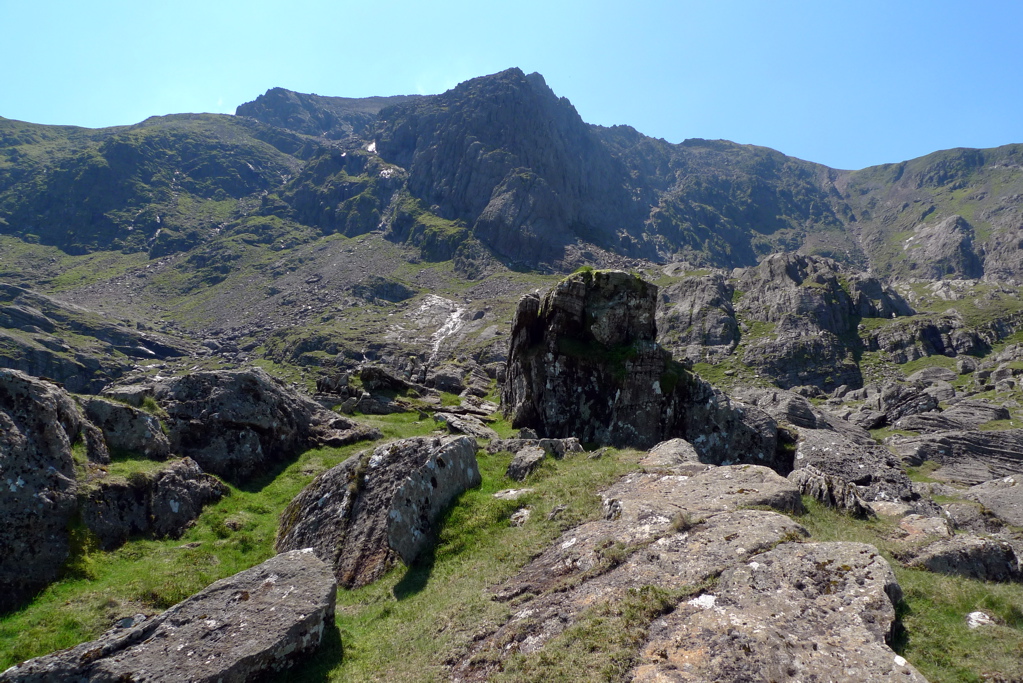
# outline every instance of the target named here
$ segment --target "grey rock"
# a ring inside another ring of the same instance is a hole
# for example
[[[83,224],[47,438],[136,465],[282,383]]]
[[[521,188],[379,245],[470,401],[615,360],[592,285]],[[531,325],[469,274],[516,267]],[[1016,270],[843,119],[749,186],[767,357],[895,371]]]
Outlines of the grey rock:
[[[150,459],[163,460],[170,456],[170,442],[163,432],[158,418],[129,405],[96,397],[90,397],[84,401],[85,412],[90,421],[102,430],[108,448],[115,450],[137,454]]]
[[[982,277],[983,271],[982,263],[973,247],[974,229],[962,216],[952,215],[936,222],[920,223],[913,229],[914,233],[904,244],[903,252],[906,256],[906,266],[916,277],[939,280],[946,277],[953,277],[966,279]]]
[[[371,392],[382,390],[405,391],[412,387],[406,380],[393,374],[390,370],[379,365],[368,364],[361,367],[359,371],[361,381],[364,389]]]
[[[240,683],[279,675],[319,647],[325,630],[333,624],[337,588],[328,566],[309,551],[291,551],[272,558],[255,567],[219,581],[155,617],[134,619],[125,627],[115,627],[96,640],[19,664],[0,674],[3,683],[38,683],[61,680],[93,681],[135,680]]]
[[[966,399],[959,402],[945,410],[942,415],[947,418],[955,420],[965,425],[964,429],[974,429],[987,422],[997,420],[1008,420],[1011,416],[1009,410],[1002,406],[997,406],[980,399]]]
[[[907,382],[917,384],[930,385],[938,381],[951,382],[956,380],[958,376],[957,373],[947,368],[936,366],[927,367],[915,372],[907,377]]]
[[[839,510],[858,518],[864,518],[872,516],[872,512],[860,497],[855,485],[838,477],[826,474],[812,465],[794,470],[787,478],[800,490],[801,494],[809,496],[828,506]]]
[[[942,467],[931,475],[937,479],[972,485],[998,478],[1023,474],[1023,429],[998,431],[966,431],[946,432],[895,439],[894,445],[900,457],[910,466],[918,466],[928,460],[940,463]]]
[[[102,438],[97,429],[87,423],[78,406],[66,392],[52,384],[14,370],[0,369],[0,517],[0,612],[12,609],[57,577],[70,552],[68,527],[77,509],[77,482],[71,445],[91,428],[93,447],[102,446]]]
[[[657,310],[658,341],[674,354],[694,361],[730,355],[738,342],[740,334],[732,303],[734,288],[720,273],[704,276],[686,277],[663,289],[661,293],[664,303]]]
[[[647,455],[640,461],[640,465],[649,469],[666,469],[670,470],[689,463],[699,462],[699,457],[694,447],[688,442],[683,439],[675,438],[660,443],[651,448]]]
[[[546,438],[520,438],[492,440],[486,449],[490,453],[507,452],[516,453],[527,447],[539,447],[543,449],[552,457],[560,459],[573,452],[584,452],[582,446],[577,438],[572,437],[562,439]]]
[[[215,502],[229,493],[229,489],[214,477],[204,473],[192,459],[184,458],[168,464],[164,469],[151,473],[138,473],[127,478],[100,478],[90,481],[81,493],[80,510],[83,522],[97,537],[103,549],[112,549],[126,542],[130,536],[146,534],[158,538],[167,537],[178,538],[199,515],[205,505]]]
[[[894,423],[893,427],[900,430],[930,433],[969,429],[968,425],[948,415],[946,410],[945,412],[932,412],[906,416],[901,418]]]
[[[927,387],[923,389],[923,393],[932,396],[938,403],[943,402],[950,401],[956,397],[956,390],[949,382],[938,380],[932,380]]]
[[[543,460],[547,457],[547,453],[544,449],[537,446],[528,446],[517,452],[507,469],[506,476],[517,481],[523,481],[541,465]]]
[[[299,394],[257,367],[248,370],[199,372],[158,382],[154,388],[155,398],[168,415],[166,422],[173,452],[193,458],[206,471],[237,483],[265,473],[267,469],[292,458],[302,451],[320,443],[341,444],[378,436],[379,432],[362,426],[323,408],[312,400]]]
[[[428,370],[426,377],[426,386],[434,388],[441,391],[458,394],[462,392],[465,388],[463,381],[465,373],[465,369],[458,365],[451,363],[443,363]]]
[[[900,418],[904,416],[929,412],[938,408],[938,401],[934,397],[923,392],[922,388],[916,385],[900,383],[890,383],[884,387],[877,399],[877,409],[884,413],[888,424],[893,424]]]
[[[983,505],[985,509],[1004,523],[1017,527],[1023,528],[1023,476],[1011,476],[989,481],[970,487],[965,494],[965,496]]]
[[[320,475],[289,504],[282,515],[276,543],[277,552],[310,547],[332,567],[340,585],[347,588],[365,585],[377,579],[400,559],[409,565],[431,542],[435,522],[445,507],[461,493],[480,484],[481,479],[476,459],[477,442],[468,436],[439,438],[419,437],[395,441],[354,456]]]
[[[737,399],[759,407],[780,423],[786,423],[798,428],[830,430],[836,432],[856,443],[868,445],[873,444],[874,440],[866,429],[839,417],[810,403],[807,399],[792,392],[776,389],[744,388],[734,394]]]
[[[543,436],[574,437],[601,445],[648,447],[675,436],[689,440],[709,463],[744,461],[762,463],[786,471],[789,465],[776,451],[777,435],[775,422],[756,408],[736,405],[676,362],[655,341],[656,287],[626,273],[614,271],[581,272],[563,280],[541,299],[533,294],[520,300],[513,327],[507,379],[502,390],[502,405],[514,427],[532,427]]]
[[[655,621],[630,679],[639,683],[667,680],[688,681],[833,680],[838,672],[849,680],[879,682],[897,680],[923,683],[926,679],[886,645],[896,618],[894,605],[901,599],[901,591],[889,565],[872,546],[855,543],[784,544],[725,571],[713,591],[681,603],[672,613]]]
[[[949,503],[942,505],[942,509],[947,518],[956,531],[966,532],[974,535],[989,536],[995,534],[1001,534],[1005,529],[1005,523],[997,516],[983,506],[977,503],[967,502],[969,503]]]
[[[434,414],[434,420],[445,424],[453,432],[464,434],[480,439],[494,440],[499,438],[498,433],[482,422],[479,418],[468,414],[459,416],[451,413],[439,412]]]
[[[960,534],[950,538],[939,540],[909,554],[906,560],[907,566],[924,568],[937,573],[973,578],[986,581],[1009,582],[1023,581],[1023,568],[1020,557],[1012,545],[1008,542]]]
[[[822,430],[800,429],[795,458],[795,470],[811,466],[827,475],[856,486],[857,493],[864,501],[911,501],[915,499],[911,484],[902,467],[898,458],[887,449],[874,443],[868,444],[857,443],[834,431]]]
[[[972,373],[978,369],[977,359],[966,356],[957,358],[956,365],[956,371],[959,375]]]

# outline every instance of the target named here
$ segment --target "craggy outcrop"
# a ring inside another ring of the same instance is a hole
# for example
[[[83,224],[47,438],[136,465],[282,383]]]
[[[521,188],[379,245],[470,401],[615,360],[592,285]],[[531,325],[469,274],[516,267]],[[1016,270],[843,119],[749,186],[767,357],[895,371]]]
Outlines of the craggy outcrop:
[[[103,634],[99,639],[19,664],[0,674],[2,683],[38,683],[61,680],[89,681],[170,680],[209,683],[240,683],[277,676],[319,647],[326,629],[333,626],[337,588],[329,567],[309,551],[295,551],[275,556],[257,566],[214,583],[202,591],[154,617],[137,616]]]
[[[317,403],[288,388],[284,383],[258,368],[236,371],[197,372],[159,382],[154,388],[154,396],[166,413],[172,451],[192,458],[206,471],[223,477],[233,482],[243,482],[289,460],[305,449],[323,443],[338,446],[368,438],[377,438],[379,433],[323,408]]]
[[[856,442],[835,431],[818,429],[800,429],[795,453],[794,470],[811,466],[826,474],[856,486],[857,495],[865,501],[911,501],[917,499],[913,493],[911,483],[900,464],[899,459],[886,448],[875,443],[864,444]]]
[[[765,375],[772,377],[783,388],[804,385],[812,385],[832,389],[843,384],[855,387],[863,385],[860,371],[845,340],[855,331],[859,319],[865,317],[888,317],[911,314],[910,306],[893,290],[872,277],[861,275],[851,280],[836,262],[825,258],[786,253],[770,255],[754,268],[745,270],[735,288],[744,292],[735,304],[736,313],[746,319],[772,325],[770,333],[752,342],[743,353],[743,361]]]
[[[689,440],[708,463],[754,462],[787,472],[791,465],[776,452],[777,434],[775,421],[754,407],[731,404],[730,400],[677,362],[654,341],[657,287],[627,273],[615,271],[580,272],[560,282],[542,298],[529,294],[520,301],[514,322],[502,404],[514,427],[533,427],[542,437],[570,437],[602,445],[649,447],[668,438],[681,437]]]
[[[732,303],[735,287],[721,274],[685,277],[662,290],[661,295],[664,303],[657,312],[658,340],[675,354],[693,361],[726,356],[732,353],[740,337],[739,327]]]
[[[96,459],[102,460],[105,453],[100,432],[85,420],[78,406],[68,394],[54,385],[14,370],[0,369],[0,523],[0,612],[11,609],[56,578],[69,555],[69,525],[77,509],[75,464],[72,454],[72,444],[82,439]]]
[[[310,547],[332,567],[340,586],[350,588],[365,585],[377,579],[400,559],[409,565],[431,542],[435,522],[445,507],[464,491],[482,483],[476,457],[477,444],[473,438],[461,436],[440,438],[419,437],[395,441],[356,455],[320,475],[299,494],[284,511],[276,543],[277,552]]]
[[[827,474],[814,466],[807,466],[794,470],[788,477],[803,495],[807,495],[821,502],[827,506],[840,510],[855,517],[862,518],[869,517],[872,513],[870,509],[860,497],[855,485],[839,477]]]
[[[154,537],[179,537],[200,514],[204,506],[217,501],[229,493],[229,489],[214,477],[203,472],[195,462],[188,457],[173,462],[163,469],[150,473],[138,472],[124,479],[117,477],[98,479],[89,482],[82,495],[80,509],[83,522],[98,539],[102,548],[111,549],[121,545],[134,535],[150,535]]]

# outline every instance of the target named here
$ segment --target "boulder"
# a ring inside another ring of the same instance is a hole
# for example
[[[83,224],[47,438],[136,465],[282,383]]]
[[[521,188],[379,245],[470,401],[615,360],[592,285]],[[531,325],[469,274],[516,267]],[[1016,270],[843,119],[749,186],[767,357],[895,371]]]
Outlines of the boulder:
[[[895,606],[902,594],[890,566],[871,545],[843,543],[784,544],[727,569],[711,591],[684,602],[669,614],[654,621],[636,667],[628,678],[639,683],[668,680],[689,681],[746,681],[793,680],[908,681],[924,683],[926,679],[887,646],[896,617]]]
[[[0,612],[14,608],[57,577],[70,552],[69,526],[77,510],[77,484],[72,444],[82,441],[93,449],[93,459],[102,460],[106,454],[99,431],[87,422],[73,399],[63,390],[48,382],[31,377],[15,370],[0,369]]]
[[[282,515],[275,548],[280,552],[309,547],[332,568],[339,584],[346,588],[363,586],[380,577],[400,559],[408,565],[431,543],[435,522],[448,504],[464,491],[482,483],[476,459],[477,444],[470,436],[439,438],[419,437],[395,441],[356,455],[320,475],[289,504]]]
[[[536,446],[528,446],[517,452],[507,469],[506,476],[511,479],[518,481],[522,481],[539,467],[547,456],[547,452],[543,448]]]
[[[502,406],[514,427],[530,427],[546,437],[575,437],[592,444],[648,448],[668,438],[679,437],[689,440],[708,463],[758,462],[786,472],[790,465],[777,452],[777,431],[773,419],[754,407],[736,405],[677,362],[655,342],[656,286],[618,270],[576,273],[557,284],[544,297],[528,295],[520,300],[513,324],[506,382],[502,390]]]
[[[166,422],[173,452],[193,458],[206,471],[237,483],[265,474],[271,468],[289,460],[305,449],[321,443],[349,443],[366,438],[375,438],[379,433],[323,408],[318,403],[297,393],[259,368],[245,370],[197,372],[161,381],[154,386],[154,397],[168,415]]]
[[[465,388],[463,381],[466,372],[465,368],[453,363],[443,363],[428,369],[426,376],[426,386],[445,392],[457,394],[461,393]],[[489,385],[489,377],[486,385]]]
[[[1023,582],[1023,567],[1021,557],[1010,543],[993,539],[977,537],[965,534],[960,534],[946,539],[941,539],[908,554],[906,561],[907,566],[922,568],[938,573],[967,577],[986,581],[1009,582]]]
[[[123,544],[130,536],[146,534],[158,538],[166,537],[177,538],[195,521],[205,505],[215,502],[229,493],[229,489],[213,476],[203,473],[195,461],[184,458],[168,464],[164,469],[150,473],[138,472],[126,478],[114,477],[93,479],[82,489],[80,509],[83,523],[96,535],[102,548],[108,550]]]
[[[412,387],[410,383],[396,375],[386,368],[378,365],[364,365],[359,369],[360,379],[364,388],[369,392],[384,390],[399,391],[405,391]]]
[[[138,616],[106,632],[99,639],[19,664],[0,674],[2,683],[41,683],[45,681],[188,681],[208,683],[238,683],[281,676],[284,671],[319,647],[325,630],[333,626],[337,586],[328,566],[307,550],[280,554],[255,567],[217,582],[155,617]]]
[[[887,424],[893,424],[900,418],[904,416],[929,412],[938,409],[938,400],[932,396],[924,392],[921,386],[902,383],[891,383],[884,386],[876,401],[876,409],[885,414]]]
[[[84,400],[85,412],[91,422],[101,429],[108,448],[119,451],[132,453],[156,460],[163,460],[170,456],[170,442],[163,432],[158,418],[130,405],[97,397],[91,397]]]
[[[958,376],[956,372],[947,368],[935,366],[926,367],[913,373],[907,377],[907,382],[916,384],[931,385],[939,381],[948,382],[952,382],[956,380]]]
[[[960,401],[942,412],[942,416],[965,425],[961,429],[974,429],[987,422],[998,420],[1009,420],[1011,416],[1009,410],[1002,406],[997,406],[980,399],[968,399]]]

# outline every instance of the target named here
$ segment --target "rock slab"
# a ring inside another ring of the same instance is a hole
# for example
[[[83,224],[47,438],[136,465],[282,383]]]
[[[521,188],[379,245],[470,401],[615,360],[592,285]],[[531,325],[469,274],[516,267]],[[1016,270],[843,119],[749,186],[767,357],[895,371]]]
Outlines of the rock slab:
[[[336,587],[330,568],[309,550],[282,553],[253,568],[217,582],[153,618],[138,618],[129,626],[110,630],[97,640],[16,665],[0,675],[2,683],[38,683],[61,680],[90,681],[186,681],[209,683],[241,683],[277,675],[319,647],[325,630],[334,622]]]

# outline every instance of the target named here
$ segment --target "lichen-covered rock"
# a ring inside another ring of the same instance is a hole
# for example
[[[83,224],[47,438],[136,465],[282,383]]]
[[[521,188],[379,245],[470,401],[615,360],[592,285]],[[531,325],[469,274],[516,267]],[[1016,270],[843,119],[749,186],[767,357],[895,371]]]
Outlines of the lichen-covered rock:
[[[325,630],[333,625],[337,587],[328,566],[309,551],[293,551],[276,556],[255,567],[219,581],[155,617],[134,619],[129,626],[113,628],[97,640],[22,663],[0,674],[2,683],[42,683],[48,681],[189,681],[207,683],[241,683],[277,676],[319,647]]]
[[[159,460],[166,459],[170,454],[170,442],[163,432],[158,418],[129,405],[96,397],[90,397],[84,401],[85,412],[91,422],[99,427],[109,448],[138,454],[150,459]]]
[[[77,509],[75,464],[72,455],[72,444],[81,439],[95,450],[102,446],[102,438],[97,429],[88,423],[71,397],[63,390],[48,382],[31,377],[15,370],[0,369],[0,612],[11,609],[56,578],[70,552],[68,526]],[[94,459],[103,459],[104,451]]]
[[[777,434],[775,422],[755,407],[735,405],[670,357],[655,341],[656,287],[622,271],[579,272],[559,283],[542,298],[530,294],[520,301],[513,326],[507,376],[502,392],[502,404],[514,427],[532,427],[543,437],[575,437],[595,444],[648,448],[668,438],[685,437],[709,463],[756,462],[785,472],[790,465],[776,452]]]
[[[480,484],[481,478],[476,459],[477,444],[470,436],[439,438],[419,437],[395,441],[356,455],[320,475],[291,502],[282,515],[276,543],[278,552],[309,547],[332,568],[340,585],[347,588],[365,585],[378,578],[400,559],[409,565],[427,547],[435,530],[433,525],[444,508],[461,493]]]
[[[721,274],[685,277],[662,290],[661,294],[665,303],[657,310],[658,340],[675,354],[695,362],[708,358],[726,356],[732,353],[740,338],[739,327],[732,304],[734,286]]]
[[[756,556],[725,571],[712,591],[684,602],[671,613],[655,621],[630,679],[637,682],[672,681],[743,681],[795,680],[906,681],[925,683],[924,677],[886,645],[896,618],[894,604],[901,600],[901,591],[889,565],[872,546],[855,543],[790,543]]]
[[[319,443],[349,443],[365,438],[375,438],[379,433],[323,408],[316,402],[299,394],[257,367],[248,370],[198,372],[161,381],[154,388],[154,396],[168,416],[166,422],[173,452],[193,458],[206,471],[234,482],[243,482]]]
[[[694,447],[688,442],[683,439],[675,438],[660,443],[651,448],[646,456],[641,460],[640,465],[649,469],[665,469],[670,470],[691,463],[699,462],[699,457]]]
[[[215,502],[229,493],[229,489],[214,477],[203,472],[191,458],[184,458],[168,464],[164,469],[150,473],[139,472],[127,478],[98,479],[91,481],[83,493],[80,508],[83,522],[98,538],[103,549],[111,549],[125,543],[131,535],[147,534],[157,537],[179,537],[199,515],[205,505]]]

